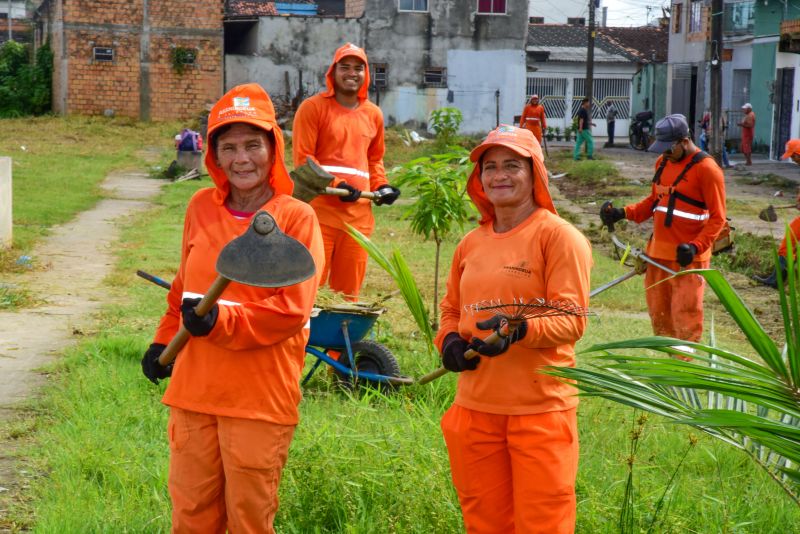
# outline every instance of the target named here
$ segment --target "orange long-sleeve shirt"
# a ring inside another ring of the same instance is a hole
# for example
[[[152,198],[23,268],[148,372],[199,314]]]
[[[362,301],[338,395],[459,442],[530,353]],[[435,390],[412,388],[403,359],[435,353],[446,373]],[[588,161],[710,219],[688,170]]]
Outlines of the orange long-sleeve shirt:
[[[468,306],[487,300],[498,300],[509,303],[517,299],[543,298],[548,301],[568,301],[584,307],[588,305],[589,281],[592,262],[590,244],[579,231],[552,212],[540,207],[526,220],[510,232],[494,233],[491,223],[484,224],[466,235],[456,248],[448,279],[446,294],[441,304],[441,324],[436,341],[440,349],[444,337],[451,332],[458,332],[463,338],[486,337],[490,332],[476,329],[475,323],[493,316],[490,310],[472,314]],[[572,386],[538,372],[543,366],[575,366],[574,345],[581,337],[586,325],[585,317],[561,316],[527,320],[528,332],[524,339],[512,345],[505,354],[492,358],[482,357],[477,370],[460,373],[455,403],[467,408],[490,413],[515,415],[564,410],[577,406],[576,390]]]
[[[798,236],[800,236],[800,217],[796,217],[789,223],[789,227],[778,249],[778,255],[781,256],[786,257],[788,252],[787,249],[787,238],[791,237],[795,257],[797,254],[797,246]]]
[[[304,244],[310,251],[317,267],[317,275],[301,283],[282,288],[261,288],[231,282],[221,297],[217,322],[207,337],[192,337],[179,354],[163,400],[165,404],[192,411],[217,415],[261,420],[290,425],[298,422],[297,405],[301,398],[299,379],[303,368],[305,347],[308,337],[308,322],[324,260],[323,245],[315,214],[308,205],[285,194],[276,194],[262,207],[272,215],[283,232]],[[168,296],[168,308],[157,329],[154,342],[167,344],[180,327],[180,305],[183,297],[203,295],[216,277],[215,264],[220,250],[231,240],[247,230],[251,220],[235,218],[214,196],[215,188],[199,190],[191,200],[186,212],[180,267]]]
[[[694,165],[677,185],[677,191],[694,200],[705,203],[705,210],[690,205],[680,199],[676,200],[671,227],[664,226],[669,196],[668,191],[693,155],[689,155],[678,163],[668,162],[660,177],[660,185],[652,184],[651,194],[640,202],[625,207],[626,218],[639,224],[653,216],[654,222],[653,238],[648,243],[646,253],[653,258],[675,260],[677,245],[684,243],[693,244],[697,249],[698,253],[694,260],[701,261],[710,260],[713,243],[723,228],[726,220],[724,173],[712,158],[706,158]],[[660,165],[662,156],[656,162],[655,169]],[[658,200],[654,211],[654,204]]]
[[[307,156],[313,156],[327,171],[337,176],[331,185],[344,181],[362,191],[373,191],[388,183],[383,163],[383,157],[385,150],[383,116],[379,108],[367,100],[363,100],[355,110],[348,109],[338,103],[333,96],[315,95],[302,103],[295,116],[293,129],[293,158],[295,167],[305,164]],[[320,195],[310,202],[316,212],[321,224],[343,229],[347,223],[363,232],[371,232],[374,226],[371,202],[365,198],[352,203],[343,203],[336,196]]]
[[[533,132],[537,139],[541,140],[542,133],[546,130],[546,120],[544,106],[540,104],[534,106],[528,103],[524,108],[520,120],[520,126],[528,129]]]

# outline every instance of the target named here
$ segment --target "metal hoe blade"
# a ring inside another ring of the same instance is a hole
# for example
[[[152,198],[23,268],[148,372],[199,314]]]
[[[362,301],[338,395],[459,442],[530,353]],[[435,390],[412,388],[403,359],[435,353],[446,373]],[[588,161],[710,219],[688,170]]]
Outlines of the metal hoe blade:
[[[317,196],[326,192],[326,187],[330,185],[335,176],[326,171],[310,157],[308,157],[305,164],[297,168],[290,172],[290,176],[294,183],[293,197],[308,203]]]
[[[771,204],[766,209],[762,210],[759,214],[759,219],[769,222],[776,222],[778,219],[775,209]]]
[[[264,211],[257,213],[248,231],[225,246],[219,255],[216,265],[217,272],[229,280],[256,287],[284,287],[304,281],[315,274],[315,266],[312,256],[303,244],[283,233],[269,213]]]
[[[195,306],[195,313],[201,317],[207,314],[221,296],[231,281],[258,287],[284,287],[304,281],[314,275],[315,269],[313,258],[304,245],[283,233],[268,212],[260,211],[255,215],[251,224],[247,231],[227,244],[221,251],[216,264],[218,275],[199,303]],[[165,366],[172,362],[190,338],[189,333],[182,324],[179,330],[159,357],[160,365]]]

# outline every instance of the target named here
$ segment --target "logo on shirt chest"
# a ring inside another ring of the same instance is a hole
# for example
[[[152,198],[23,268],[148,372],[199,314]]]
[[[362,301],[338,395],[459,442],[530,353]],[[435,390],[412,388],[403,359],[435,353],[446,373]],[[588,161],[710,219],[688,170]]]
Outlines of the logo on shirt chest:
[[[502,266],[503,273],[517,278],[530,278],[532,273],[528,261],[523,260],[515,264]]]

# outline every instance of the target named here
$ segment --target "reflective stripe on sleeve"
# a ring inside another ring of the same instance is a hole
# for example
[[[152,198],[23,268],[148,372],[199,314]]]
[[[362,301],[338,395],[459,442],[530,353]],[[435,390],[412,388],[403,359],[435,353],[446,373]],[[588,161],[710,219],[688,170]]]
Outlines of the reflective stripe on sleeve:
[[[673,216],[680,217],[688,219],[700,221],[709,219],[710,215],[707,213],[700,215],[675,209],[672,212]],[[660,211],[666,213],[668,212],[668,208],[664,206],[658,206],[652,211]]]
[[[360,170],[353,168],[338,166],[322,165],[322,168],[326,171],[332,173],[338,173],[355,175],[369,180],[369,173],[365,171]]]
[[[189,292],[184,291],[182,295],[182,299],[191,298],[201,298],[205,295],[197,293]],[[221,305],[232,306],[240,306],[241,304],[237,302],[221,299],[217,300],[217,304]]]

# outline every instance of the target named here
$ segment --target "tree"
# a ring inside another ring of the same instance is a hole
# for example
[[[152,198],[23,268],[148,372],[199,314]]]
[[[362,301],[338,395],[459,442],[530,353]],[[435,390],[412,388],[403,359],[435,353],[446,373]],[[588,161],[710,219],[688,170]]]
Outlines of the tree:
[[[466,182],[469,164],[469,152],[460,147],[453,147],[451,152],[416,159],[391,171],[398,186],[411,189],[415,202],[404,212],[404,217],[411,219],[410,229],[427,240],[432,238],[436,245],[433,307],[433,327],[435,331],[438,327],[439,275],[440,253],[441,242],[457,227],[461,229],[471,213],[469,201],[465,198]]]

